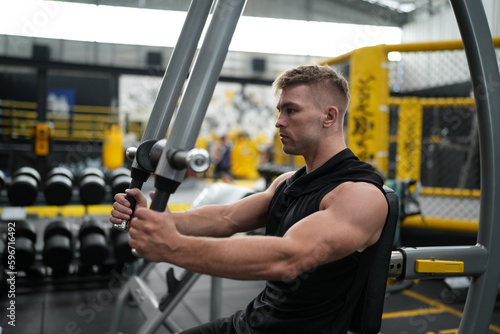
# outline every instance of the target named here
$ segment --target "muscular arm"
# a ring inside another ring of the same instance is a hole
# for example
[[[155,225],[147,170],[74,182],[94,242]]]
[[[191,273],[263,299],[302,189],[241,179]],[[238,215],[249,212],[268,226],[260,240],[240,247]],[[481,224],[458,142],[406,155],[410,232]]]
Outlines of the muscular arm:
[[[171,212],[169,219],[173,221],[179,233],[184,235],[218,237],[227,237],[239,232],[247,232],[265,226],[270,202],[278,185],[294,173],[285,173],[277,178],[273,183],[266,191],[251,195],[234,203],[226,205],[208,205],[201,207],[180,212]],[[129,208],[130,204],[125,198],[125,194],[117,194],[115,200],[111,213],[110,222],[116,224],[124,220],[130,221],[132,212]],[[136,208],[147,208],[147,201],[145,197],[139,189],[131,189],[126,191],[129,195],[136,197],[137,204]]]
[[[382,193],[375,186],[364,183],[345,183],[330,192],[322,201],[320,210],[295,224],[282,238],[266,236],[247,236],[221,239],[180,234],[173,222],[172,215],[168,210],[163,213],[156,213],[149,210],[139,209],[131,223],[131,247],[135,248],[146,258],[152,261],[163,261],[175,264],[195,272],[236,279],[290,280],[313,267],[337,260],[356,251],[362,251],[378,240],[387,214],[387,203]]]
[[[254,194],[228,205],[208,205],[193,209],[181,212],[172,212],[172,217],[179,232],[184,235],[199,236],[222,237],[227,237],[239,232],[247,232],[265,226],[268,208],[272,194],[271,190]]]

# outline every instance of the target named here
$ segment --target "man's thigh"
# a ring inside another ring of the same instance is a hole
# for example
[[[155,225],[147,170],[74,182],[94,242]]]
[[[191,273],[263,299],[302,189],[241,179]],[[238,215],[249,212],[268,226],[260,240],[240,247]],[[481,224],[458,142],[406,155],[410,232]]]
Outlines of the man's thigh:
[[[189,329],[183,331],[178,334],[237,334],[234,328],[233,323],[233,316],[228,317],[220,319]]]

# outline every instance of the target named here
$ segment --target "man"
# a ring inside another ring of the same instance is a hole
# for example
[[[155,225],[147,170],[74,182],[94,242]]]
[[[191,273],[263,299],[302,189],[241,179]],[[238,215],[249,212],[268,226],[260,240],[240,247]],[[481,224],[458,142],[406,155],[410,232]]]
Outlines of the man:
[[[137,206],[130,222],[130,246],[146,259],[155,262],[168,262],[199,273],[240,280],[267,280],[264,290],[244,309],[229,317],[182,332],[186,334],[203,333],[294,333],[346,333],[352,310],[362,287],[360,281],[353,279],[364,276],[384,225],[388,211],[388,204],[382,190],[382,180],[368,164],[359,161],[346,146],[343,135],[343,122],[349,100],[348,81],[327,66],[298,66],[281,74],[272,85],[278,98],[277,107],[279,114],[276,123],[285,154],[303,155],[306,165],[295,173],[291,172],[279,176],[266,191],[252,195],[230,205],[212,205],[181,212],[171,212],[167,209],[161,213],[146,209],[146,199],[137,188],[126,191],[137,199]],[[132,213],[123,193],[115,196],[116,200],[110,221],[115,224],[131,217]],[[266,225],[266,235],[226,238],[238,232],[249,231]]]
[[[223,135],[214,151],[215,159],[215,165],[213,179],[221,179],[225,182],[231,182],[232,178],[230,169],[231,165],[231,146],[227,141],[225,136]]]

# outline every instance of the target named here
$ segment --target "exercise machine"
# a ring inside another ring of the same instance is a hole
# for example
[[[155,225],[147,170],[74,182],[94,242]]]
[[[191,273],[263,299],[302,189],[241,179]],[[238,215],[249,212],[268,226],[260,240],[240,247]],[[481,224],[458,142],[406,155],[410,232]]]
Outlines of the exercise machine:
[[[477,244],[473,246],[461,246],[402,248],[393,251],[387,256],[389,276],[404,279],[426,279],[467,276],[472,278],[458,333],[487,334],[500,279],[500,227],[498,223],[500,208],[494,204],[500,200],[500,178],[496,175],[500,157],[500,134],[494,130],[500,128],[500,114],[493,109],[500,104],[500,95],[495,91],[500,84],[500,77],[491,35],[482,3],[474,0],[450,0],[459,26],[468,62],[476,100],[481,158],[481,193],[479,226]],[[184,25],[168,66],[148,123],[138,148],[129,152],[134,158],[131,170],[131,187],[141,188],[154,171],[156,193],[151,206],[151,210],[164,211],[170,195],[174,193],[184,177],[187,168],[202,170],[207,164],[206,154],[192,150],[203,119],[222,67],[233,32],[245,5],[245,0],[216,0],[211,20],[201,48],[190,71],[196,48],[212,5],[210,1],[192,0]],[[143,267],[126,284],[117,301],[117,307],[111,323],[110,333],[117,333],[123,304],[130,295],[137,301],[150,300],[140,309],[148,316],[139,333],[152,333],[162,324],[173,331],[173,327],[167,316],[196,280],[196,275],[186,271],[178,281],[171,271],[167,276],[169,291],[163,300],[156,302],[143,279],[155,264],[145,262]],[[384,300],[374,303],[364,303],[360,314],[369,314],[376,308],[375,317],[353,331],[361,333],[377,333],[380,326],[381,308]],[[166,143],[158,144],[165,136],[174,112],[180,93],[186,81],[186,86]],[[386,273],[369,278],[377,283],[366,285],[384,290]],[[155,160],[151,161],[151,151],[157,152],[158,146],[162,148]],[[126,231],[127,221],[117,227]]]

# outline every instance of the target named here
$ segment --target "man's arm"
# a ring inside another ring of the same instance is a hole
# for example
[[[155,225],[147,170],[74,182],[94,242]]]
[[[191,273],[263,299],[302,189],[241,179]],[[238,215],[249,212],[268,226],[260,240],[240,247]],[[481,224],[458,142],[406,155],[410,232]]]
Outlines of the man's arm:
[[[320,265],[340,259],[356,251],[362,251],[378,240],[387,215],[388,207],[385,197],[380,190],[370,184],[349,182],[339,186],[323,198],[320,210],[296,223],[283,237],[257,236],[247,236],[222,239],[182,235],[177,229],[171,211],[160,213],[140,208],[131,222],[130,237],[130,246],[134,248],[147,259],[157,262],[164,261],[180,266],[195,272],[235,279],[243,279],[292,280],[303,272]]]
[[[209,205],[185,211],[177,212],[171,212],[170,218],[174,223],[179,233],[184,235],[218,237],[227,237],[239,232],[247,232],[265,226],[270,202],[275,192],[278,185],[292,175],[293,172],[280,175],[271,185],[266,191],[257,193],[242,199],[234,203],[226,205]],[[136,208],[147,208],[147,201],[145,197],[139,189],[128,189],[125,194],[116,194],[112,212],[111,213],[110,222],[116,224],[124,220],[130,221],[132,213],[129,202],[125,198],[126,193],[132,196],[137,200]]]

